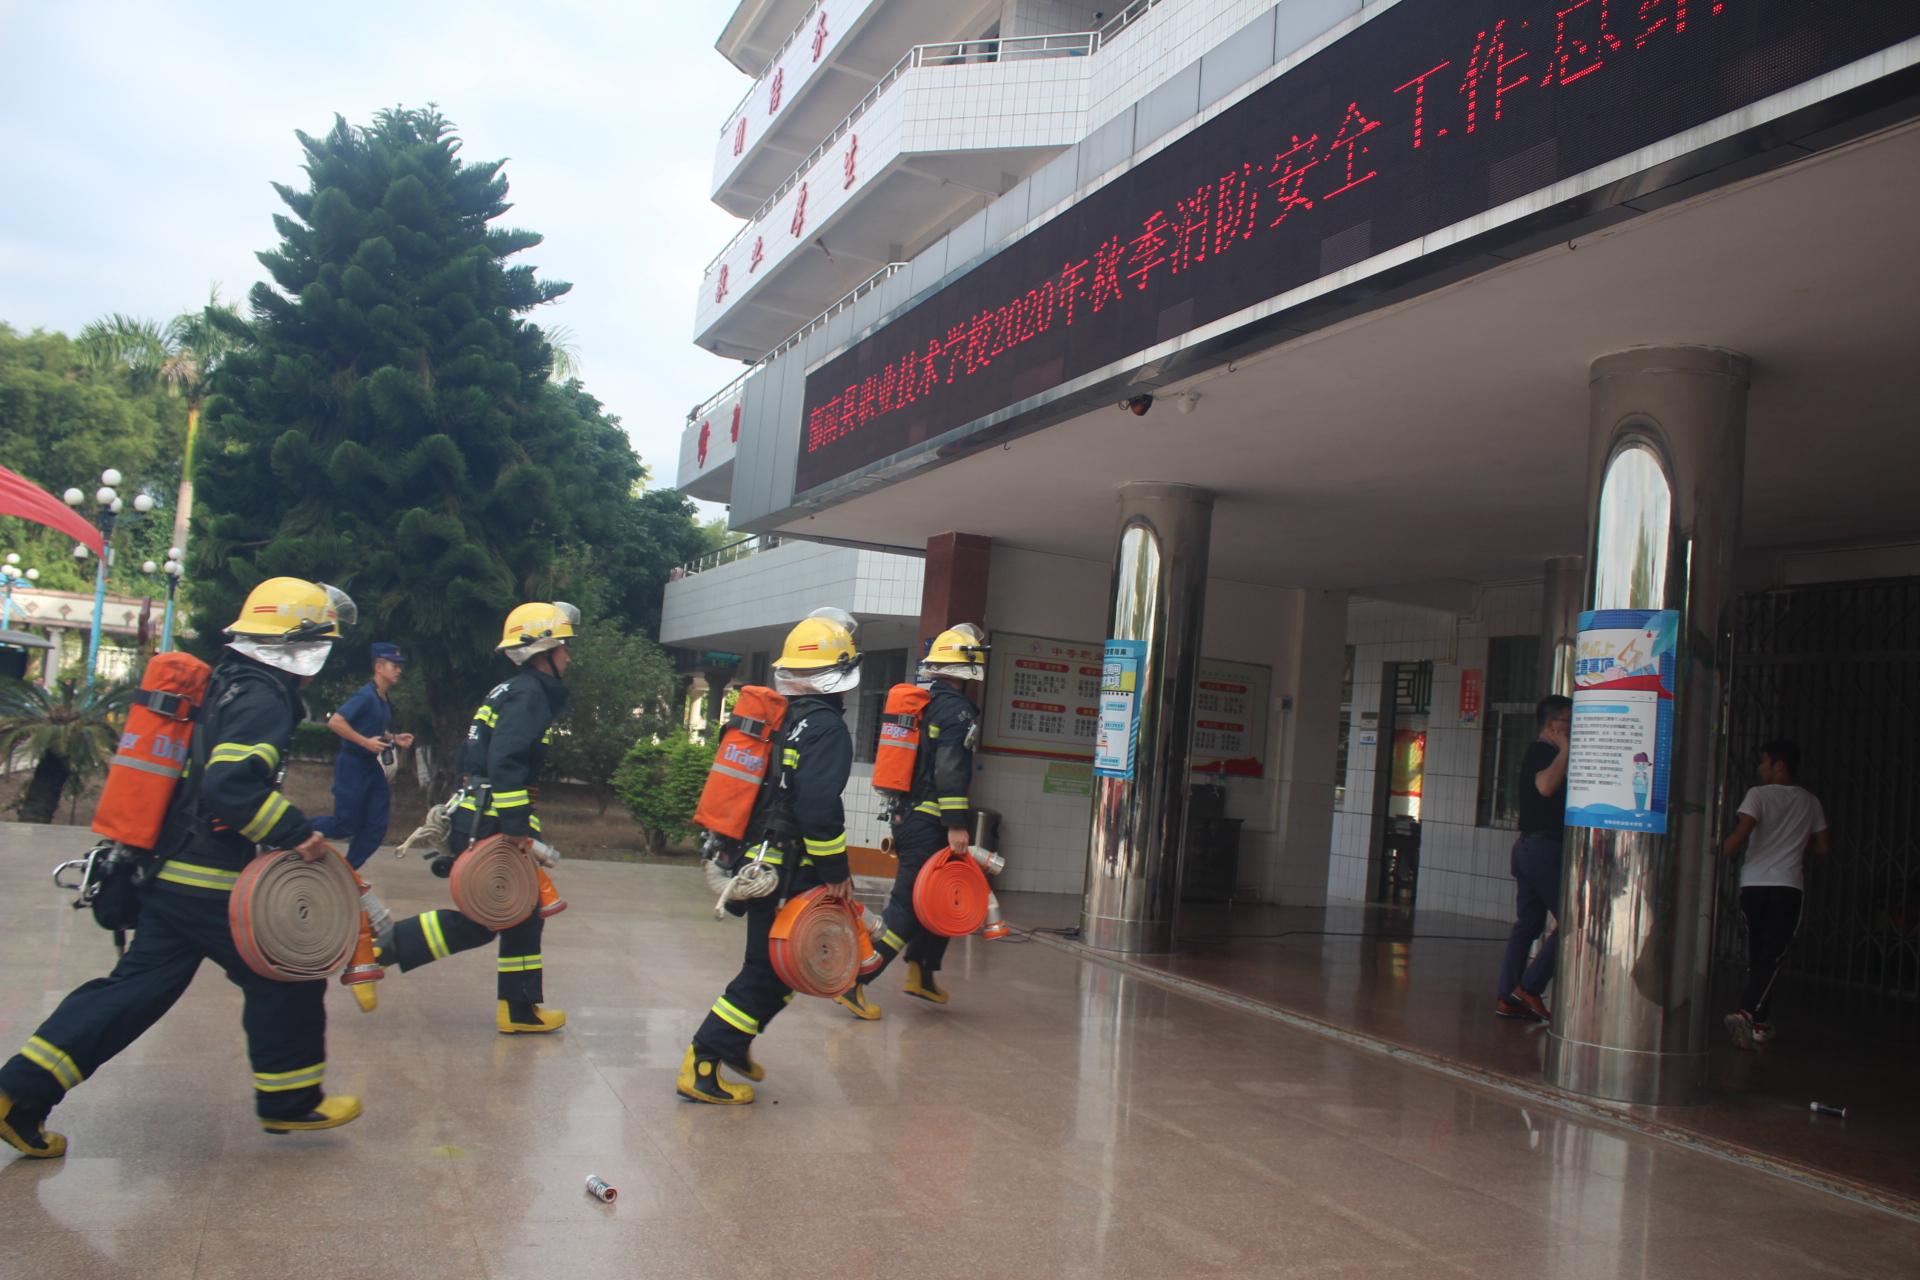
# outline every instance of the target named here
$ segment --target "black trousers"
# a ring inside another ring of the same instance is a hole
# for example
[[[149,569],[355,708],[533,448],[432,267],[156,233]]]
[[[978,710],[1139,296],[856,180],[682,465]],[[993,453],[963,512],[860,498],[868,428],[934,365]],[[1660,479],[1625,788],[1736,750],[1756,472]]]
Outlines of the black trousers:
[[[746,1067],[752,1042],[791,1001],[795,993],[779,977],[773,967],[768,944],[771,926],[784,900],[823,883],[813,866],[805,865],[794,868],[780,892],[746,902],[744,913],[748,933],[742,967],[710,1010],[693,1037],[695,1046],[739,1067]]]
[[[187,989],[204,959],[212,959],[244,993],[243,1020],[253,1077],[258,1116],[286,1120],[307,1115],[321,1102],[325,1054],[325,979],[286,983],[256,975],[239,956],[231,937],[227,898],[194,897],[151,885],[144,893],[140,922],[131,945],[108,976],[92,980],[71,992],[20,1051],[0,1068],[0,1088],[30,1115],[50,1110],[73,1087],[135,1041],[173,1006]]]
[[[882,956],[882,963],[867,980],[875,979],[897,955],[904,953],[906,960],[930,972],[939,970],[951,939],[927,930],[913,911],[913,890],[921,869],[937,852],[950,844],[944,820],[916,812],[895,825],[894,836],[898,869],[883,916],[885,928],[881,937],[875,941],[875,950]]]
[[[544,1000],[541,946],[544,919],[535,913],[519,924],[497,933],[452,909],[442,909],[401,921],[395,927],[393,944],[403,973],[456,953],[480,947],[497,938],[497,999],[538,1004]]]
[[[1765,1022],[1770,1005],[1773,986],[1786,951],[1797,933],[1801,917],[1804,895],[1802,890],[1786,886],[1745,886],[1739,890],[1739,903],[1747,924],[1750,956],[1748,977],[1739,1006],[1757,1022]]]

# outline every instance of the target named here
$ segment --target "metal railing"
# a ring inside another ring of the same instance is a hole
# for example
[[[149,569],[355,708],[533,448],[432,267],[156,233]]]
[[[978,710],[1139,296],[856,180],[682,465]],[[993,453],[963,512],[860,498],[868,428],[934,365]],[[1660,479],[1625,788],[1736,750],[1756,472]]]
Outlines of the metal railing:
[[[821,0],[813,0],[795,27],[767,61],[767,70],[774,68],[785,53],[808,27],[820,6]],[[764,71],[761,76],[756,77],[735,109],[729,113],[720,131],[722,138],[731,129],[766,75]]]
[[[834,127],[762,204],[751,214],[739,230],[705,266],[703,276],[710,275],[724,257],[733,251],[806,176],[878,101],[905,72],[922,67],[942,67],[1082,56],[1098,52],[1104,37],[1097,31],[985,41],[967,41],[915,46],[881,78],[842,121]],[[1161,0],[1136,0],[1136,5],[1151,7]]]
[[[674,568],[669,571],[669,581],[678,581],[690,576],[716,568],[780,546],[783,540],[777,535],[763,534],[746,537],[716,549]]]

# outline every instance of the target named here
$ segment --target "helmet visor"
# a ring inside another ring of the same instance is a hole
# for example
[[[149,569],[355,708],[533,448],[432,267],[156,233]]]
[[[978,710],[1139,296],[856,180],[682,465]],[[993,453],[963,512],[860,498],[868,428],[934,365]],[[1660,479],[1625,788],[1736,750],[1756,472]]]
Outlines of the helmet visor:
[[[851,614],[836,607],[827,606],[817,609],[809,613],[806,617],[821,619],[835,623],[845,628],[851,638],[857,643],[860,624]]]
[[[860,682],[860,659],[856,657],[851,661],[841,665],[813,669],[775,668],[773,673],[776,692],[788,695],[843,693],[857,688]]]
[[[551,603],[555,610],[564,620],[568,625],[577,629],[582,625],[582,614],[580,609],[576,606],[563,601],[555,601]]]
[[[309,677],[318,675],[330,653],[333,642],[329,639],[294,639],[282,641],[243,635],[230,640],[227,647],[267,665],[298,676]]]

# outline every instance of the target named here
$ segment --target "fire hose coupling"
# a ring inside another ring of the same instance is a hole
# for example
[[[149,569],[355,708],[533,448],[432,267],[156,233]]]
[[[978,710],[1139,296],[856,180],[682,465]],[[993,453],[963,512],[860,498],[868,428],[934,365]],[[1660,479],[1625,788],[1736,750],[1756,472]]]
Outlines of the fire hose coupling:
[[[969,849],[972,856],[983,872],[989,875],[998,875],[1006,866],[1004,857],[994,852],[974,846]]]

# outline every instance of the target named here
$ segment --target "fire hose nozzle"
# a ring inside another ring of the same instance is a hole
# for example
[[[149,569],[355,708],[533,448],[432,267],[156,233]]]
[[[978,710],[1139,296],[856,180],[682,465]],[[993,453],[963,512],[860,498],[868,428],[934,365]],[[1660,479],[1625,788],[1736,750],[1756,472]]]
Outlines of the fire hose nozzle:
[[[971,855],[985,873],[989,875],[996,875],[1003,871],[1006,865],[1004,857],[997,853],[975,846],[970,849]]]

